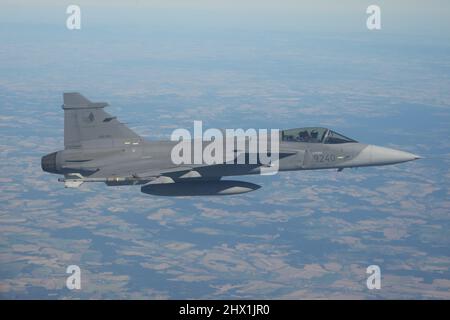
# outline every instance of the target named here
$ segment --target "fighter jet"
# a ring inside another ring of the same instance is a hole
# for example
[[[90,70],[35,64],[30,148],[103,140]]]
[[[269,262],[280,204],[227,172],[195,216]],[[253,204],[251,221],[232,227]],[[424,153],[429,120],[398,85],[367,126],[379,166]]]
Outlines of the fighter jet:
[[[103,110],[109,104],[102,102],[92,102],[80,94],[74,93],[63,93],[64,127],[64,149],[43,156],[41,160],[42,169],[46,172],[63,175],[58,181],[64,182],[65,187],[76,188],[87,182],[102,182],[109,186],[140,185],[142,193],[161,196],[186,196],[233,195],[258,190],[260,186],[250,182],[221,179],[225,177],[258,174],[268,165],[260,162],[252,163],[240,163],[234,160],[215,164],[174,164],[171,157],[176,141],[148,141],[134,132],[116,118]],[[420,159],[418,155],[393,149],[358,142],[330,129],[321,127],[308,127],[283,130],[279,136],[279,150],[278,165],[279,171],[334,169],[341,171],[346,168],[390,165]],[[240,150],[232,150],[237,154]]]

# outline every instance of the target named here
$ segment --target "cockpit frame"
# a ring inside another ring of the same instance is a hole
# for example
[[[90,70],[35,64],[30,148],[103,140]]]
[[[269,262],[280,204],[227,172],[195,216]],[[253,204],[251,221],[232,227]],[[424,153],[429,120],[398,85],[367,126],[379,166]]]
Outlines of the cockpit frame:
[[[281,140],[291,142],[314,143],[333,144],[352,143],[356,143],[357,141],[353,139],[347,137],[334,131],[327,128],[319,127],[306,127],[302,128],[299,128],[284,130],[281,133]]]

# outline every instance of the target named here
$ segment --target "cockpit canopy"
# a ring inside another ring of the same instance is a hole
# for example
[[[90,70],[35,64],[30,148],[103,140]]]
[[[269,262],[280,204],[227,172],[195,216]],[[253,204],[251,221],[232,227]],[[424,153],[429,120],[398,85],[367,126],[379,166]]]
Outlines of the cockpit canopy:
[[[319,143],[332,144],[353,143],[357,141],[344,136],[336,132],[326,128],[316,127],[308,127],[304,128],[300,128],[285,130],[281,131],[282,141],[302,142],[307,143]]]

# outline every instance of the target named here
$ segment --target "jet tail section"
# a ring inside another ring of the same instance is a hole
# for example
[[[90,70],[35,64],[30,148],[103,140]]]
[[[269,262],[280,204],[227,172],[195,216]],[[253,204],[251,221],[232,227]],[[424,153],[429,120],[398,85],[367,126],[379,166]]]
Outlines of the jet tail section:
[[[64,109],[73,109],[94,108],[101,108],[107,106],[108,106],[108,104],[103,102],[98,103],[94,103],[89,100],[79,93],[75,92],[71,93],[64,93],[63,95]]]
[[[74,92],[72,93],[64,93],[63,96],[64,103],[62,107],[64,111],[64,141],[65,149],[84,148],[94,148],[113,147],[117,145],[122,145],[126,142],[131,142],[135,143],[141,141],[142,138],[126,126],[110,115],[102,109],[109,105],[104,102],[92,102],[79,93]]]

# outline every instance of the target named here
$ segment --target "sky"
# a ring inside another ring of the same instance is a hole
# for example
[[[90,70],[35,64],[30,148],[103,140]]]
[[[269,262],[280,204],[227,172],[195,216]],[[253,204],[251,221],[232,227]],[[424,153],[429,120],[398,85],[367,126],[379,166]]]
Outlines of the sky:
[[[449,299],[450,285],[450,217],[449,124],[450,112],[450,3],[446,1],[251,1],[77,1],[8,1],[3,1],[0,20],[0,299],[88,299],[259,298],[268,299],[341,298],[362,299]],[[262,186],[261,190],[231,197],[175,198],[148,196],[134,186],[113,188],[100,184],[83,185],[79,190],[66,190],[56,177],[40,170],[40,157],[63,147],[62,92],[78,91],[93,101],[108,101],[110,112],[147,139],[167,139],[174,128],[192,128],[194,120],[202,120],[205,127],[230,128],[290,128],[322,125],[362,142],[400,149],[424,156],[422,160],[388,167],[283,173],[273,177],[241,177]],[[375,3],[381,7],[382,30],[370,31],[366,28],[366,7]],[[82,12],[81,30],[67,30],[65,9],[70,4],[79,4]],[[366,267],[373,264],[381,266],[382,289],[370,291],[366,286]],[[70,290],[65,287],[67,265],[81,266],[82,289]]]
[[[450,4],[444,0],[435,0],[427,2],[416,0],[383,1],[347,0],[337,2],[324,0],[312,1],[298,1],[290,0],[276,1],[272,0],[220,1],[197,0],[145,1],[87,1],[83,0],[75,2],[61,1],[13,1],[7,0],[2,2],[2,22],[11,26],[24,23],[45,25],[64,26],[61,22],[66,18],[60,14],[71,4],[80,5],[83,9],[83,22],[85,26],[116,26],[115,30],[122,28],[163,28],[167,30],[179,28],[202,30],[215,30],[215,28],[230,30],[237,29],[284,31],[333,32],[339,31],[354,32],[364,31],[366,18],[365,11],[368,6],[374,4],[383,8],[383,24],[387,32],[415,35],[424,34],[435,36],[447,37],[450,26],[448,19]]]

